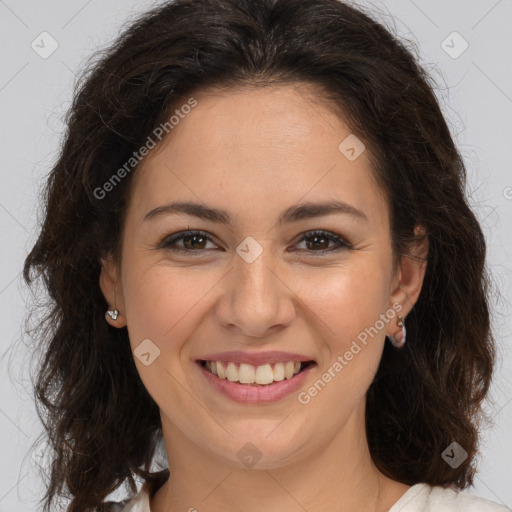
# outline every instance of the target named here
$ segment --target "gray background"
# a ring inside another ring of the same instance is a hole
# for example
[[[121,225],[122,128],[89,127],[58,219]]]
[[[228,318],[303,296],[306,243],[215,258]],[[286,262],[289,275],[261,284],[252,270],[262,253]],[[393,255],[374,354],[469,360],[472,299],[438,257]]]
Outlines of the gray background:
[[[32,402],[28,350],[21,340],[26,300],[31,297],[21,281],[20,271],[24,257],[34,240],[38,218],[37,200],[41,184],[57,154],[64,127],[62,120],[71,100],[75,75],[92,53],[108,44],[119,32],[124,23],[155,2],[132,0],[48,0],[44,1],[0,0],[0,107],[1,175],[0,198],[0,310],[2,330],[0,359],[0,512],[34,511],[43,489],[38,473],[37,454],[34,459],[29,452],[42,430]],[[375,0],[372,5],[382,13],[378,17],[400,35],[418,44],[422,62],[438,82],[437,94],[456,140],[467,163],[471,201],[482,223],[489,245],[489,266],[500,291],[493,306],[499,354],[491,401],[486,407],[496,426],[482,433],[479,470],[472,493],[512,506],[510,467],[512,452],[512,370],[510,304],[512,282],[511,261],[512,176],[510,172],[512,123],[512,38],[510,24],[512,20],[512,0],[455,1],[393,0],[382,2]],[[58,44],[56,51],[44,59],[40,54],[51,49],[51,44]],[[469,46],[462,54],[465,39]],[[48,31],[55,43],[46,35],[39,35]]]

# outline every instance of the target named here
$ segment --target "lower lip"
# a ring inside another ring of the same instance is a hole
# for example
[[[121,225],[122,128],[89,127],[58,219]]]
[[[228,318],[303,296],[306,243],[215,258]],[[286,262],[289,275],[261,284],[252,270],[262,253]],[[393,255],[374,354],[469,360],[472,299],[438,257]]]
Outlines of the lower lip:
[[[252,404],[257,404],[274,402],[283,398],[291,394],[299,389],[309,374],[317,364],[311,364],[303,370],[291,378],[276,382],[265,386],[259,385],[248,385],[230,381],[226,379],[221,379],[207,370],[198,362],[196,362],[199,368],[206,379],[214,388],[229,398],[237,402]]]

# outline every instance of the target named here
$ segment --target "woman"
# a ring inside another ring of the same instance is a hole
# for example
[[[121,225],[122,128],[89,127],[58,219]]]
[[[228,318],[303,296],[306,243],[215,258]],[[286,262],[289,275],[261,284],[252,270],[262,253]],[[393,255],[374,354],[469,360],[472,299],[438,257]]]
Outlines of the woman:
[[[85,76],[74,98],[62,151],[47,183],[46,214],[40,235],[25,263],[25,280],[42,277],[50,295],[51,310],[40,326],[40,343],[47,343],[35,391],[54,453],[44,510],[61,497],[69,497],[68,511],[111,510],[155,512],[186,510],[372,511],[504,511],[508,508],[473,496],[462,488],[472,484],[482,402],[491,382],[495,350],[489,320],[484,236],[464,194],[465,169],[424,71],[404,45],[366,14],[338,0],[180,0],[163,4],[133,23]],[[106,498],[125,481],[132,495],[121,503]],[[155,453],[162,439],[169,467],[155,471]],[[144,481],[138,492],[134,476]]]

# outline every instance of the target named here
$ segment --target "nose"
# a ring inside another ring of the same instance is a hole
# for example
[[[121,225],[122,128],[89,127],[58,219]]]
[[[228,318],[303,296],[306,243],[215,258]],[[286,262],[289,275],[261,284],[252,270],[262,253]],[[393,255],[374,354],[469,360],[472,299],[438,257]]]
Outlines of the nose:
[[[264,338],[290,325],[295,316],[295,294],[291,288],[290,277],[286,275],[281,264],[275,260],[272,250],[267,246],[254,261],[248,262],[237,254],[234,259],[233,268],[222,282],[222,291],[216,307],[216,318],[219,325],[239,337]]]

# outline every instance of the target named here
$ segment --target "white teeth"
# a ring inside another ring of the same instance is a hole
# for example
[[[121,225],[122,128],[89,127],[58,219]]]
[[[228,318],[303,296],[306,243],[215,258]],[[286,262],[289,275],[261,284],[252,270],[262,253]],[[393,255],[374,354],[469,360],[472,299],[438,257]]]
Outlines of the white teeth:
[[[274,380],[276,381],[280,381],[284,380],[285,376],[284,364],[281,362],[275,364],[274,369]]]
[[[294,362],[287,362],[285,365],[285,378],[288,379],[293,378],[294,368],[295,367]]]
[[[226,376],[229,381],[233,382],[238,381],[238,370],[236,366],[233,362],[229,362],[226,371]]]
[[[238,370],[238,381],[241,383],[245,383],[249,384],[255,382],[255,370],[254,366],[242,363],[241,363]]]
[[[255,374],[255,380],[256,384],[264,385],[265,384],[270,384],[274,379],[274,373],[270,364],[265,364],[257,367]]]
[[[265,385],[291,378],[299,372],[301,367],[301,362],[296,362],[290,361],[285,363],[281,362],[273,364],[267,364],[256,366],[244,363],[237,364],[233,362],[205,361],[205,368],[213,374],[218,376],[221,379],[226,379],[232,382],[238,382],[244,384],[252,384]]]
[[[217,362],[216,366],[217,370],[217,374],[220,379],[226,379],[226,374],[225,370],[223,366],[220,362]]]

